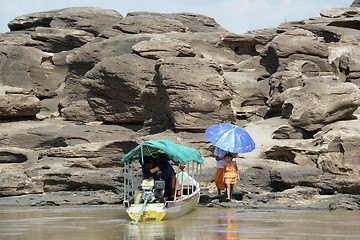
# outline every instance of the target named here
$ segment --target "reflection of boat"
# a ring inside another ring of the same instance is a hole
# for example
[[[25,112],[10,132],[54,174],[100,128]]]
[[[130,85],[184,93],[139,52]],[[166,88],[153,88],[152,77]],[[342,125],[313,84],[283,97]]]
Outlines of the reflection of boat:
[[[127,212],[131,219],[135,221],[147,221],[152,220],[159,221],[179,217],[192,211],[199,201],[200,196],[201,166],[203,162],[201,155],[197,150],[177,144],[169,140],[157,140],[159,141],[150,140],[139,145],[124,156],[121,161],[125,163],[124,170],[124,205]],[[161,152],[166,154],[171,159],[173,163],[179,167],[176,176],[176,187],[174,190],[174,200],[167,200],[162,196],[164,187],[162,181],[146,180],[142,181],[142,177],[139,172],[141,168],[140,164],[144,156],[151,156],[157,152]],[[184,171],[180,171],[180,165],[186,166]],[[142,191],[139,190],[140,185]]]

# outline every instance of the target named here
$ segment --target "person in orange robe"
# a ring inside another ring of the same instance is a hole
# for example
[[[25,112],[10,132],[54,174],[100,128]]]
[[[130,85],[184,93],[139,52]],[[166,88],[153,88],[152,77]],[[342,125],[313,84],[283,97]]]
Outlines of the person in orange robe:
[[[234,160],[233,162],[233,157],[231,153],[227,153],[225,154],[225,158],[226,162],[224,164],[223,175],[223,179],[227,189],[226,191],[227,193],[227,201],[231,201],[234,189],[234,184],[236,184],[237,180],[240,180],[239,173],[236,162]]]

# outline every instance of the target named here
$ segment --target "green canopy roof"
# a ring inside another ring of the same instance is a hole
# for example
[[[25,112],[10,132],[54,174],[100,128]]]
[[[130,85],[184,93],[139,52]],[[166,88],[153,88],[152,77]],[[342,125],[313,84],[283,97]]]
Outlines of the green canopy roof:
[[[202,164],[204,160],[199,152],[195,149],[181,145],[175,143],[169,140],[149,140],[139,145],[133,149],[124,156],[121,161],[124,162],[130,162],[136,160],[142,159],[142,156],[148,156],[155,152],[160,150],[167,154],[169,158],[173,160],[177,164],[182,164],[193,161]]]

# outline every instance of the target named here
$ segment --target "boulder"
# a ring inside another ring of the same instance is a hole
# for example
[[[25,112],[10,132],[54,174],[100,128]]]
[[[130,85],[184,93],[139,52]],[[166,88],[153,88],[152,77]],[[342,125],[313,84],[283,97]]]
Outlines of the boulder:
[[[40,100],[36,96],[32,95],[28,92],[23,89],[1,85],[0,86],[0,119],[10,119],[28,117],[33,117],[40,111],[41,107]]]
[[[352,82],[359,86],[360,86],[360,66],[359,68],[360,60],[360,56],[359,52],[360,48],[359,46],[350,45],[344,45],[338,48],[341,48],[339,49],[335,49],[339,52],[341,52],[341,54],[338,58],[338,68],[339,72],[344,74],[347,82]]]
[[[142,41],[152,38],[148,35],[137,34],[137,35],[118,36],[99,42],[89,43],[69,53],[66,57],[66,62],[68,65],[68,69],[67,77],[62,86],[57,93],[60,97],[61,115],[67,119],[81,121],[95,121],[96,117],[88,103],[88,98],[87,96],[88,88],[81,84],[85,74],[104,58],[118,56],[125,54],[132,54],[132,46]]]
[[[40,50],[30,47],[23,47],[4,45],[0,47],[0,59],[1,63],[0,70],[0,83],[6,85],[23,89],[28,92],[33,92],[38,97],[50,97],[54,96],[56,91],[65,78],[67,69],[63,65],[56,66],[53,59],[54,55],[40,51]]]
[[[202,58],[216,62],[222,67],[224,71],[236,71],[237,67],[235,66],[240,62],[250,57],[247,55],[241,55],[236,53],[232,48],[231,44],[227,44],[227,42],[223,42],[222,39],[228,36],[232,36],[233,34],[225,32],[194,32],[186,33],[173,32],[169,33],[164,33],[168,38],[177,40],[185,43],[190,45],[196,55],[194,57]]]
[[[277,97],[281,93],[290,88],[296,87],[300,87],[304,86],[305,81],[312,77],[323,76],[332,76],[333,74],[330,66],[326,60],[318,57],[304,55],[300,55],[294,54],[288,58],[280,61],[282,65],[277,72],[271,75],[270,80],[270,97],[273,99]],[[274,105],[272,104],[273,110],[277,111],[276,110]]]
[[[350,18],[359,17],[360,15],[360,9],[356,8],[327,8],[329,9],[324,9],[320,11],[320,16],[324,17],[325,18],[332,18],[336,19],[343,18]]]
[[[75,146],[79,144],[83,144],[101,142],[111,142],[119,140],[124,140],[135,139],[137,136],[136,132],[142,128],[142,125],[134,125],[126,126],[101,124],[101,122],[92,122],[87,124],[62,121],[61,119],[46,119],[42,121],[29,120],[27,121],[21,121],[2,123],[0,130],[0,145],[3,147],[16,147],[20,149],[30,149],[38,151],[42,151],[54,148]],[[28,156],[29,155],[22,152],[14,152],[14,153]]]
[[[165,36],[161,36],[158,38],[152,38],[148,41],[143,41],[136,44],[132,47],[133,51],[143,57],[156,60],[161,58],[170,57],[194,57],[196,52],[192,49],[190,45],[175,39],[170,39]]]
[[[219,45],[229,46],[236,54],[244,56],[245,55],[255,56],[259,54],[266,44],[270,42],[273,38],[277,36],[278,34],[275,29],[265,29],[259,30],[250,31],[244,34],[230,34],[223,36]]]
[[[320,12],[321,17],[315,17],[304,20],[283,23],[278,27],[278,31],[281,32],[298,29],[304,29],[310,31],[320,37],[324,38],[325,42],[329,43],[334,42],[338,42],[348,37],[356,37],[358,38],[360,34],[358,30],[359,30],[360,12],[355,6],[351,8],[335,8],[325,9]]]
[[[147,82],[153,79],[155,72],[154,67],[155,61],[140,57],[136,55],[125,54],[117,57],[113,57],[105,58],[92,69],[85,74],[82,84],[89,89],[87,98],[90,106],[97,120],[116,123],[134,123],[143,124],[145,117],[144,108],[139,96],[141,91],[145,86]]]
[[[46,43],[41,41],[32,39],[30,32],[26,31],[14,31],[16,32],[12,32],[0,33],[0,41],[1,45],[22,46],[20,47],[27,46],[31,46],[40,50],[46,48]],[[54,51],[49,51],[52,52]]]
[[[343,175],[360,175],[360,164],[358,142],[359,142],[360,122],[357,118],[352,120],[340,121],[324,126],[319,133],[314,136],[320,141],[321,149],[318,161],[318,166],[325,172]]]
[[[217,23],[216,23],[214,19],[203,15],[197,14],[184,13],[170,14],[166,14],[147,12],[131,12],[123,19],[118,24],[113,27],[125,33],[133,34],[144,33],[155,33],[178,32],[228,32]]]
[[[90,168],[94,169],[97,168],[101,168],[116,167],[123,166],[123,164],[120,160],[125,154],[138,145],[136,141],[128,140],[123,141],[115,141],[99,142],[79,144],[72,146],[61,147],[53,148],[43,151],[39,155],[38,162],[41,162],[42,165],[54,165],[51,163],[55,158],[57,162],[61,162],[66,167],[77,167]]]
[[[304,186],[311,187],[315,185],[321,179],[323,172],[317,168],[300,166],[291,166],[291,164],[286,165],[282,165],[278,167],[273,168],[270,172],[270,185],[273,189],[273,191],[282,191],[293,188],[296,186]]]
[[[214,62],[196,58],[187,58],[172,57],[157,61],[156,69],[157,74],[152,85],[145,88],[142,94],[143,103],[146,103],[147,115],[150,122],[164,124],[164,120],[170,122],[177,130],[188,130],[205,129],[210,126],[215,122],[229,121],[234,120],[234,114],[230,102],[232,98],[228,88],[225,83],[224,78],[221,76],[222,72],[221,68]]]
[[[309,31],[300,29],[295,30],[291,30],[281,34],[272,39],[272,41],[267,44],[260,54],[262,57],[261,63],[266,69],[271,74],[275,73],[282,64],[281,64],[280,60],[288,58],[292,55],[296,54],[305,55],[316,56],[322,58],[327,58],[328,54],[328,48],[325,43],[323,39],[318,37]]]
[[[75,192],[69,191],[64,191],[45,193],[30,194],[19,196],[6,197],[0,198],[0,205],[3,206],[55,206],[66,205],[70,203],[77,205],[86,205],[109,204],[120,204],[122,200],[118,193],[111,192],[104,190],[97,190],[95,191],[79,191]]]
[[[171,18],[163,18],[163,16],[156,14],[151,15],[149,14],[139,15],[141,14],[131,15],[128,14],[121,22],[117,24],[114,28],[124,33],[130,34],[149,33],[163,33],[175,31],[178,32],[185,32],[186,26],[181,22],[175,19]]]
[[[25,170],[27,176],[37,185],[38,193],[56,192],[63,191],[90,191],[103,190],[121,193],[123,186],[119,179],[119,170],[112,170],[94,169],[88,168],[83,165],[74,165],[70,167],[58,162],[58,164],[46,165],[40,168]],[[53,162],[57,160],[53,158]]]
[[[237,114],[237,116],[243,119],[251,117],[253,115],[263,117],[265,115],[262,111],[266,106],[267,101],[269,96],[269,84],[268,80],[258,81],[258,73],[251,71],[248,72],[245,71],[241,72],[225,72],[223,75],[227,85],[232,91],[233,98],[232,105]]]
[[[310,133],[309,135],[305,130],[291,126],[292,125],[283,125],[273,132],[273,139],[300,139],[309,138]]]
[[[317,152],[320,148],[316,147],[312,141],[304,142],[297,142],[289,144],[283,144],[279,143],[277,145],[272,146],[269,150],[265,151],[265,158],[269,159],[297,164],[297,165],[310,167],[315,168],[317,167],[317,162],[318,154]]]
[[[17,17],[7,24],[11,31],[28,30],[33,30],[37,27],[47,27],[77,30],[82,30],[90,33],[96,36],[103,31],[118,23],[123,18],[121,14],[114,10],[105,9],[90,7],[76,7],[72,8],[68,8],[37,13],[29,14]]]
[[[0,190],[0,198],[1,198],[9,196],[18,196],[26,194],[39,193],[39,190],[36,185],[24,172],[24,170],[14,170],[10,171],[1,171],[0,169],[0,178],[2,185],[1,183]]]
[[[82,30],[72,29],[66,29],[46,27],[37,27],[32,31],[18,31],[5,33],[0,35],[0,41],[2,45],[23,46],[30,46],[45,52],[54,53],[58,53],[62,51],[67,51],[81,46],[95,39],[94,35],[88,32]]]
[[[328,50],[326,45],[323,39],[319,38],[315,35],[309,31],[298,29],[299,30],[294,30],[286,32],[275,37],[264,49],[263,56],[267,56],[266,53],[275,53],[276,57],[283,58],[288,57],[293,54],[303,54],[316,56],[323,57],[328,57]]]
[[[317,130],[326,124],[340,120],[350,118],[360,104],[360,94],[359,89],[355,84],[338,82],[338,81],[327,78],[318,78],[308,78],[304,87],[290,88],[282,93],[277,100],[273,101],[275,106],[282,103],[282,116],[289,119],[290,124],[295,127],[301,128],[307,131],[312,131]],[[278,104],[277,101],[281,101]]]
[[[43,51],[54,53],[74,49],[94,40],[101,32],[105,32],[111,30],[113,25],[117,24],[122,18],[121,14],[113,10],[90,7],[79,7],[75,8],[68,8],[50,11],[29,14],[18,17],[9,22],[10,33],[0,35],[0,41],[7,45],[27,46],[31,46]],[[117,34],[121,34],[119,31]]]
[[[41,45],[37,44],[34,47],[43,51],[55,53],[71,50],[79,47],[95,39],[94,35],[88,32],[83,30],[73,29],[64,29],[56,27],[36,27],[34,31],[30,33],[32,40],[43,43]]]

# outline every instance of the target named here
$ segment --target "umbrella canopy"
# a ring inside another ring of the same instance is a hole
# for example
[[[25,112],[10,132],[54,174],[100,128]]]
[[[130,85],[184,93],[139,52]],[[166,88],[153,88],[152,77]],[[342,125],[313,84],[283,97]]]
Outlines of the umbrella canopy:
[[[215,146],[226,151],[234,153],[243,153],[250,152],[255,148],[255,144],[253,140],[250,136],[246,131],[246,130],[242,128],[232,124],[221,123],[223,124],[217,124],[210,127],[206,129],[205,134],[208,140]]]
[[[124,162],[130,162],[134,160],[140,160],[144,156],[148,156],[155,152],[160,150],[167,154],[169,158],[173,160],[177,164],[183,164],[192,161],[202,164],[204,160],[201,156],[200,152],[195,149],[181,145],[175,143],[169,140],[150,140],[141,144],[134,148],[123,157],[121,161]]]

